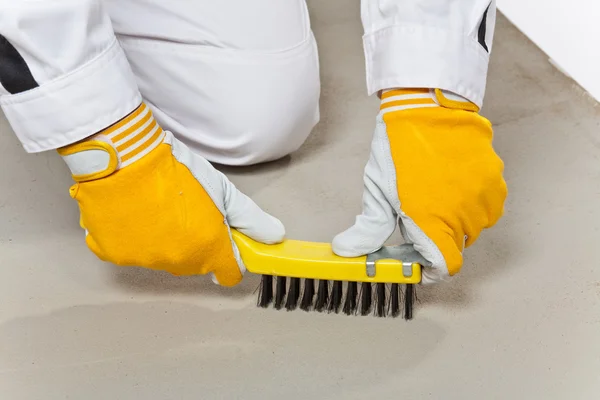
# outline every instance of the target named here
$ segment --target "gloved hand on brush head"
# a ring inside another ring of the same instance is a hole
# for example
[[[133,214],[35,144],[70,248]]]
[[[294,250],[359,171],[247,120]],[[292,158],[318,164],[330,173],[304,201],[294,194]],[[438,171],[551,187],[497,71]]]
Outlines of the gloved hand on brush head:
[[[240,282],[245,269],[230,233],[230,226],[256,240],[267,244],[281,242],[285,233],[281,222],[263,211],[248,197],[242,193],[221,173],[212,167],[208,161],[190,151],[188,147],[158,125],[148,107],[144,103],[124,119],[87,139],[57,150],[69,167],[76,182],[70,189],[70,194],[79,204],[82,226],[86,231],[86,244],[101,259],[121,266],[137,266],[166,271],[176,275],[213,274],[213,280],[224,286],[232,286]]]
[[[424,89],[397,89],[383,92],[370,153],[364,176],[363,213],[357,217],[354,225],[334,238],[332,245],[335,253],[348,257],[363,255],[378,250],[393,233],[398,223],[405,240],[412,245],[433,265],[423,268],[423,284],[438,282],[459,272],[463,263],[463,250],[474,243],[484,229],[495,225],[502,215],[507,189],[503,174],[504,165],[492,146],[493,133],[491,123],[479,114],[477,106],[460,97],[444,91]]]

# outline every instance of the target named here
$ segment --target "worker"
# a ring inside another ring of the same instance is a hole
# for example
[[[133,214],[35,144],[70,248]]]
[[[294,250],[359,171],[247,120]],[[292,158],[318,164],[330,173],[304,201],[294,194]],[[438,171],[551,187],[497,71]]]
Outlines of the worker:
[[[231,235],[232,227],[258,241],[269,244],[282,242],[286,234],[283,224],[240,191],[211,163],[242,166],[272,161],[294,152],[303,144],[319,119],[320,86],[318,48],[310,26],[306,0],[193,0],[0,0],[0,105],[26,153],[57,151],[70,170],[74,183],[69,192],[79,211],[86,244],[99,259],[119,265],[144,267],[182,275],[209,274],[218,285],[233,286],[241,282],[245,268]],[[364,255],[380,248],[399,224],[403,236],[431,263],[423,272],[423,283],[441,282],[461,271],[464,249],[474,243],[482,231],[494,225],[501,217],[507,192],[502,161],[494,150],[492,124],[479,113],[483,101],[496,15],[495,0],[361,0],[367,94],[381,97],[380,111],[373,116],[374,130],[370,155],[364,174],[363,210],[351,227],[332,238],[333,252],[345,257]],[[335,8],[321,18],[336,19]],[[348,101],[333,93],[332,101]]]

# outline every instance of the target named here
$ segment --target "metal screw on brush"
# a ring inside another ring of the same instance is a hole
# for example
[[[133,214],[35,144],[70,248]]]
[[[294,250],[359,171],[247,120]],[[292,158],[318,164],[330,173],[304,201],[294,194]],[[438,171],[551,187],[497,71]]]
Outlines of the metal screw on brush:
[[[402,262],[402,273],[407,279],[413,275],[413,264],[418,264],[422,266],[430,266],[431,264],[418,252],[409,244],[403,244],[403,245],[383,247],[377,251],[367,255],[366,262],[366,273],[368,277],[376,277],[376,261],[384,259],[392,259]],[[395,317],[400,313],[400,292],[398,283],[392,283],[389,299],[386,299],[385,283],[376,283],[377,289],[375,296],[376,302],[375,312],[377,316],[385,317],[388,312],[388,305],[391,306],[391,315]],[[412,319],[413,311],[413,304],[416,298],[415,289],[414,284],[406,284],[406,289],[404,299],[404,319]],[[364,316],[371,307],[369,299],[363,299],[361,312]],[[366,287],[368,293],[371,293],[370,284],[363,283]],[[389,300],[391,304],[386,304]]]
[[[366,260],[366,274],[370,277],[375,277],[376,273],[376,261],[386,259],[391,259],[403,262],[402,263],[403,276],[407,277],[412,277],[412,265],[416,263],[422,266],[429,266],[431,265],[420,253],[416,251],[412,245],[408,244],[401,244],[403,245],[391,246],[385,246],[374,252],[367,255]]]

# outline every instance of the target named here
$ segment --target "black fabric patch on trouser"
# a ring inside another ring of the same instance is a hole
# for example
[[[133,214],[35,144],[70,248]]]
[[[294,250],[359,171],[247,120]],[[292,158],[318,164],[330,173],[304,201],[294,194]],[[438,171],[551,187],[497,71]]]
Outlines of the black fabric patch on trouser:
[[[487,52],[489,52],[489,50],[485,40],[486,36],[487,24],[487,16],[489,9],[490,5],[489,4],[483,15],[478,31],[478,41],[481,45],[486,51]]]
[[[10,94],[20,93],[35,88],[39,86],[22,56],[18,52],[14,46],[2,35],[0,35],[0,83]]]

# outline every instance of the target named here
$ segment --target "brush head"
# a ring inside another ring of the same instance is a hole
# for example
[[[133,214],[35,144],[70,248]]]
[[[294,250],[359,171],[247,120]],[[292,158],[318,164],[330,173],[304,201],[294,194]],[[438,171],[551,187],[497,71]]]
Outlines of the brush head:
[[[365,316],[371,314],[377,317],[390,317],[395,318],[401,315],[405,319],[409,320],[413,318],[414,303],[417,301],[415,284],[394,284],[362,282],[352,282],[320,280],[297,278],[288,278],[284,276],[277,276],[263,275],[259,289],[259,307],[267,308],[272,302],[275,309],[284,309],[291,311],[298,308],[307,312],[313,311],[335,313],[342,312],[347,315],[360,315]]]
[[[261,243],[243,234],[232,228],[231,233],[247,271],[254,274],[262,275],[258,305],[265,308],[272,304],[277,309],[313,311],[335,313],[342,312],[347,315],[367,315],[372,314],[379,317],[396,317],[401,315],[410,320],[413,315],[413,306],[416,300],[415,285],[421,283],[422,273],[421,267],[432,266],[412,245],[407,243],[396,246],[384,246],[372,253],[355,257],[343,257],[335,254],[330,243],[309,242],[288,239],[276,244]],[[404,296],[402,288],[406,288]]]

